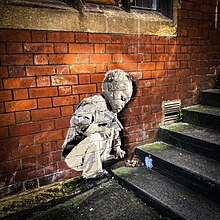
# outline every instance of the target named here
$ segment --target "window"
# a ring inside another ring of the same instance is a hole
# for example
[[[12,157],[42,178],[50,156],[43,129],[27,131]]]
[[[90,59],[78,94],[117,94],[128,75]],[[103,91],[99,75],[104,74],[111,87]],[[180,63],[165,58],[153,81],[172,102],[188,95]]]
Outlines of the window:
[[[158,10],[157,9],[157,0],[131,0],[131,8],[144,9]]]

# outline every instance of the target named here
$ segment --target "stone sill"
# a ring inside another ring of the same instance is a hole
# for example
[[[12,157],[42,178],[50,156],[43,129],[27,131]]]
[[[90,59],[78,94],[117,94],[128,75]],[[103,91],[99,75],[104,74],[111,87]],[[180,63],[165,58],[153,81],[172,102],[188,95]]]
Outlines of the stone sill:
[[[114,6],[106,6],[90,4],[86,4],[85,8],[80,12],[64,3],[59,1],[53,0],[0,0],[0,8],[1,12],[0,23],[0,28],[23,29],[40,30],[63,31],[88,32],[93,33],[108,33],[131,34],[139,35],[140,34],[147,35],[170,36],[176,36],[176,13],[174,13],[174,20],[169,19],[158,12],[152,11],[131,10],[131,13],[126,12],[118,7]],[[178,11],[174,3],[174,11]]]

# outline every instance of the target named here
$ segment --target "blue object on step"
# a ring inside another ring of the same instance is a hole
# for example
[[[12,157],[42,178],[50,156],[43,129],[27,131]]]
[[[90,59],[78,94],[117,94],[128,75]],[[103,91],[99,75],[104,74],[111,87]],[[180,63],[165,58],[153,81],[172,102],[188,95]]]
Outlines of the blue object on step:
[[[152,163],[153,161],[150,154],[148,158],[148,156],[145,157],[145,165],[147,169],[152,169],[153,168],[153,164]]]

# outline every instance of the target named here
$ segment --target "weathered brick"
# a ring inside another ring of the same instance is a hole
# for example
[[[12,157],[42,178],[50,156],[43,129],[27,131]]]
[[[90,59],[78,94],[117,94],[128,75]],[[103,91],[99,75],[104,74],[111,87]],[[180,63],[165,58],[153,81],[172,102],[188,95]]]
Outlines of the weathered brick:
[[[45,54],[41,55],[43,54],[39,55],[34,55],[34,64],[37,65],[45,65],[49,63],[48,57],[49,56]]]
[[[140,54],[124,54],[124,62],[133,62],[131,63],[135,62],[139,62],[138,63],[142,61],[143,58],[141,57],[144,55]]]
[[[104,74],[107,70],[107,67],[106,66],[108,65],[104,64],[95,64],[95,72],[98,73],[104,72]]]
[[[0,91],[0,101],[8,101],[12,100],[12,94],[11,90],[6,90],[4,91]]]
[[[41,155],[37,157],[37,162],[38,166],[44,166],[48,164],[52,161],[52,157],[51,154],[47,154],[45,155]]]
[[[5,79],[4,82],[4,88],[6,89],[23,88],[35,87],[36,86],[35,82],[35,78],[33,77],[23,77],[19,78],[13,78]]]
[[[25,43],[24,46],[24,52],[29,53],[52,53],[54,52],[53,45],[54,44],[48,43]]]
[[[62,96],[71,95],[72,91],[72,90],[71,86],[59,86],[58,91],[59,89],[59,96]]]
[[[42,150],[41,152],[41,146],[39,145],[35,145],[37,146],[28,146],[24,148],[21,148],[12,150],[11,154],[12,159],[17,159],[26,158],[37,155],[41,154]]]
[[[91,82],[91,78],[89,74],[82,74],[84,75],[79,75],[79,84],[89,84]]]
[[[52,55],[53,54],[49,55],[50,63],[51,64],[75,64],[76,62],[76,54],[58,54]]]
[[[10,66],[9,69],[9,73],[10,77],[20,77],[25,76],[25,70],[24,66]]]
[[[153,45],[146,45],[142,46],[142,45],[138,47],[138,52],[142,53],[145,52],[150,53],[154,53],[155,51],[155,46]]]
[[[91,54],[90,57],[90,62],[93,63],[107,63],[112,62],[112,56],[109,54]]]
[[[15,89],[17,90],[13,90],[14,100],[16,100],[27,99],[28,97],[28,89]]]
[[[3,139],[8,138],[9,134],[8,129],[7,127],[0,127],[0,139]]]
[[[36,100],[21,100],[19,101],[6,102],[5,104],[6,108],[6,112],[20,111],[27,110],[35,109],[37,108],[37,104]]]
[[[12,137],[17,136],[22,136],[36,133],[40,132],[40,124],[35,122],[31,122],[31,123],[22,124],[13,126],[12,125],[9,129],[10,134]]]
[[[77,54],[77,62],[78,64],[85,63],[83,64],[89,63],[89,55],[87,54]]]
[[[56,129],[67,128],[69,128],[70,124],[70,118],[68,117],[64,118],[60,118],[55,121],[55,123]]]
[[[74,33],[72,32],[49,32],[47,35],[47,41],[50,42],[74,42],[75,40]]]
[[[102,82],[104,78],[105,74],[95,74],[91,75],[91,82],[93,83],[98,82]]]
[[[78,77],[75,75],[70,75],[68,76],[53,76],[51,77],[52,83],[53,86],[64,85],[70,85],[77,84],[78,82]]]
[[[38,104],[38,108],[48,108],[52,107],[52,102],[51,98],[40,98],[37,100]]]
[[[127,50],[126,45],[118,44],[107,44],[106,47],[106,53],[126,53]]]
[[[63,75],[68,74],[69,74],[69,66],[67,65],[58,65],[57,64],[56,69],[57,74],[65,74]]]
[[[32,36],[32,42],[46,42],[46,31],[33,31],[31,32]]]
[[[41,77],[37,77],[37,87],[43,87],[50,86],[50,77],[48,76],[39,76]]]
[[[6,47],[4,42],[0,42],[0,54],[2,54],[6,53]]]
[[[87,85],[80,85],[74,86],[72,87],[73,91],[73,94],[78,94],[91,93],[95,93],[96,91],[96,85],[94,84],[91,84]]]
[[[155,70],[155,62],[149,62],[147,63],[138,63],[138,70]]]
[[[5,126],[14,124],[15,122],[14,114],[12,113],[9,113],[5,114],[0,114],[0,126]]]
[[[55,126],[54,125],[54,120],[50,120],[48,121],[44,121],[40,122],[41,130],[42,131],[47,131],[54,130]]]
[[[56,87],[51,87],[49,88],[33,88],[29,90],[30,98],[34,98],[49,97],[58,96],[58,91]]]
[[[7,43],[7,52],[10,53],[22,53],[23,52],[22,43]]]
[[[0,66],[0,78],[7,78],[8,76],[8,68],[6,67]]]
[[[29,65],[33,64],[33,59],[32,55],[28,55],[20,54],[18,55],[1,55],[1,64],[4,65]]]
[[[33,144],[33,136],[31,135],[27,136],[29,135],[26,135],[18,138],[19,146],[19,147],[23,147],[28,146]]]
[[[93,51],[93,45],[91,44],[69,44],[69,52],[72,53],[92,53]]]
[[[0,173],[1,175],[4,174],[17,171],[18,170],[21,168],[20,161],[16,160],[18,161],[10,161],[2,163],[0,163]]]
[[[74,95],[70,96],[56,97],[53,98],[53,106],[61,106],[68,105],[77,104],[79,103],[79,99],[78,96]]]
[[[87,33],[75,33],[75,38],[76,42],[88,42],[87,35]]]
[[[54,131],[42,132],[35,135],[34,139],[34,143],[38,144],[39,143],[49,142],[54,141],[61,139],[62,139],[62,130],[56,130]]]
[[[73,114],[73,106],[64,106],[62,107],[61,108],[61,115],[64,116],[72,116]]]
[[[95,44],[94,47],[94,52],[97,53],[105,53],[106,49],[105,51],[105,44]]]
[[[92,43],[110,43],[111,39],[111,35],[107,34],[89,34],[89,42]]]
[[[76,65],[72,65],[70,69],[71,73],[74,74],[78,74],[89,73],[93,73],[94,71],[94,65],[92,64],[78,64]]]
[[[22,167],[23,169],[27,168],[36,167],[36,157],[32,157],[30,158],[26,158],[22,159]]]
[[[30,112],[28,111],[24,111],[20,112],[17,112],[15,113],[16,117],[16,123],[18,123],[29,122],[30,120]]]
[[[136,71],[137,69],[137,64],[135,63],[126,63],[128,64],[121,63],[123,64],[119,63],[117,64],[109,64],[108,66],[109,70],[120,69],[124,70],[125,71]]]
[[[35,121],[44,120],[56,118],[60,117],[60,109],[58,108],[49,108],[51,109],[47,109],[33,110],[32,113],[32,120]]]
[[[55,53],[67,53],[68,51],[68,49],[67,44],[63,43],[57,43],[53,46],[55,46]]]
[[[3,151],[8,151],[12,149],[17,148],[19,144],[17,138],[8,138],[6,139],[0,140],[0,146],[1,146],[0,150]]]
[[[31,38],[30,31],[22,30],[7,30],[1,29],[0,32],[0,37],[1,41],[11,42],[15,41],[13,42],[30,42],[31,40]]]
[[[30,66],[26,67],[27,76],[31,76],[46,75],[51,75],[55,74],[55,66]]]
[[[122,63],[123,61],[123,54],[114,54],[112,55],[113,59],[113,62],[116,63],[117,62]]]

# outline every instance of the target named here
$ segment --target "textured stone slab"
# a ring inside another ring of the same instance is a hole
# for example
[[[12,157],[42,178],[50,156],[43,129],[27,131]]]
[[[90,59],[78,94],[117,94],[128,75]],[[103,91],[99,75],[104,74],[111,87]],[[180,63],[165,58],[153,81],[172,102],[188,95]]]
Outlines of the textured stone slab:
[[[207,105],[216,106],[220,107],[220,89],[210,89],[200,92],[199,97],[199,103],[203,105]]]
[[[220,164],[216,161],[199,155],[167,144],[162,142],[157,142],[141,146],[136,149],[137,154],[144,160],[145,156],[151,155],[153,161],[153,165],[155,169],[164,174],[183,184],[201,192],[205,194],[215,200],[220,201]]]
[[[151,204],[155,207],[161,210],[165,213],[169,213],[173,217],[179,219],[196,220],[214,220],[220,219],[220,206],[216,203],[200,195],[164,176],[151,170],[147,170],[145,167],[133,168],[128,168],[123,167],[112,171],[117,178],[125,184],[128,188],[135,190],[138,195],[143,198],[146,202]]]

